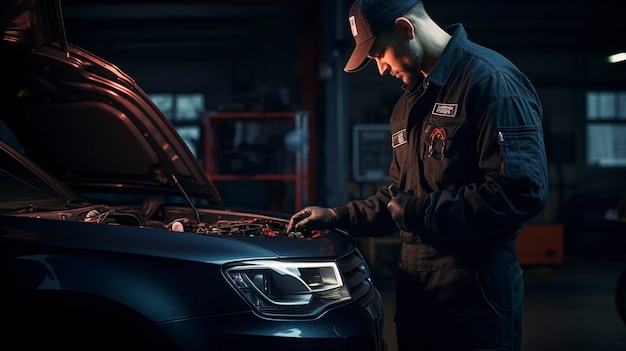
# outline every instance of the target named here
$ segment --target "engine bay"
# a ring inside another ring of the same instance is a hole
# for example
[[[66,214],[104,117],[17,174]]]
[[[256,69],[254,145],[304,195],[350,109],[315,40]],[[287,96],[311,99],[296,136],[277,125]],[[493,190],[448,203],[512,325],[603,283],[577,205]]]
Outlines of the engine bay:
[[[228,211],[204,211],[197,215],[187,208],[181,207],[167,207],[160,204],[158,206],[146,213],[146,207],[94,205],[67,210],[58,210],[29,208],[13,215],[26,217],[70,221],[77,221],[101,224],[142,227],[168,230],[174,232],[189,232],[206,235],[231,236],[264,237],[272,238],[279,237],[297,238],[302,239],[320,237],[326,231],[286,232],[287,221],[261,215],[257,216],[240,213],[232,213]]]

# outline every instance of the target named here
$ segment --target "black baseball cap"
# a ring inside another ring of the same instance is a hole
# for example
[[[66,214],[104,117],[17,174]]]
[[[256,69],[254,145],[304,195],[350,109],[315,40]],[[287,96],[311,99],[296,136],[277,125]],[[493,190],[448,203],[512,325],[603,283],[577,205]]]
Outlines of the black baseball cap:
[[[345,72],[355,72],[361,70],[370,60],[366,57],[372,47],[377,35],[397,18],[402,16],[411,8],[421,0],[356,0],[350,8],[348,20],[351,32],[354,38],[356,45],[344,68]]]

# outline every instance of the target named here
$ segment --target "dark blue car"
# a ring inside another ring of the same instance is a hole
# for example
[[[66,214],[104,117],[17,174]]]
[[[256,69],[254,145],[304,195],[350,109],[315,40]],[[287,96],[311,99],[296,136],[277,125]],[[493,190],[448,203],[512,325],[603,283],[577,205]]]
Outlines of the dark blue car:
[[[60,4],[51,0],[9,0],[0,5],[2,26],[1,54],[5,71],[0,82],[0,311],[2,322],[0,341],[2,349],[108,350],[115,349],[158,350],[384,350],[381,298],[372,281],[368,268],[353,239],[341,231],[309,232],[284,232],[289,215],[229,208],[223,201],[200,164],[173,127],[132,78],[107,61],[66,41]]]

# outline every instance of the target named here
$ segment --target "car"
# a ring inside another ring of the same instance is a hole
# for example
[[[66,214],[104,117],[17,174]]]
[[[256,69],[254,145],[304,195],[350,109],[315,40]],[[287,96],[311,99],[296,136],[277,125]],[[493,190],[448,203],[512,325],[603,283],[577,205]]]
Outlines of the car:
[[[0,84],[0,315],[3,321],[0,336],[1,348],[83,350],[87,349],[196,350],[384,350],[382,300],[362,253],[352,236],[341,230],[286,232],[289,214],[229,207],[172,124],[131,77],[110,62],[66,40],[61,5],[57,0],[9,0],[0,5],[2,28],[1,52],[5,71]]]

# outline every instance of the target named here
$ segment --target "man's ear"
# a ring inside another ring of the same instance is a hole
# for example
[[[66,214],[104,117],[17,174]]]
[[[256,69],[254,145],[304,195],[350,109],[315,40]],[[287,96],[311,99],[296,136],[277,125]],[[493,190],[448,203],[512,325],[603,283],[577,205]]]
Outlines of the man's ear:
[[[396,18],[394,23],[395,23],[396,28],[405,36],[407,40],[412,40],[414,37],[414,27],[410,20],[404,17],[400,17]]]

